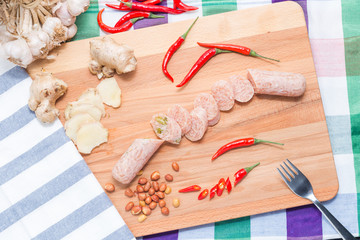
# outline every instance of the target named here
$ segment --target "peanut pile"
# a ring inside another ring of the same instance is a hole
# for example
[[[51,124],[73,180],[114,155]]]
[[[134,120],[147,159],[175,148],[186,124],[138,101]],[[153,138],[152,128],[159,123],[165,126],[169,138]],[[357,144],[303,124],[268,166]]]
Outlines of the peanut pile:
[[[131,188],[127,188],[124,193],[127,197],[131,198],[137,195],[139,201],[137,205],[132,201],[128,202],[125,208],[126,211],[130,211],[133,216],[139,215],[138,222],[142,222],[146,220],[147,216],[149,216],[155,208],[159,205],[162,214],[166,216],[170,213],[169,209],[166,205],[165,199],[166,195],[171,194],[171,187],[164,182],[159,183],[161,177],[159,171],[154,171],[151,175],[149,180],[143,176],[138,179],[138,184],[134,192]],[[165,174],[164,179],[168,182],[172,182],[174,177],[170,174]],[[180,200],[177,198],[173,198],[173,206],[176,208],[180,206]],[[172,162],[172,167],[175,172],[179,171],[179,166],[176,162]]]

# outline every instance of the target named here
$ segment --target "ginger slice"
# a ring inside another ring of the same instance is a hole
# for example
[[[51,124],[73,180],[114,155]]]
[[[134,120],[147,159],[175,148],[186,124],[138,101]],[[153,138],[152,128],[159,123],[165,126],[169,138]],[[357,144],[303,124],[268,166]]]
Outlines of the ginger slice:
[[[97,89],[93,88],[89,88],[84,92],[82,94],[78,99],[77,103],[87,103],[92,104],[101,110],[102,114],[102,116],[105,116],[105,109],[103,103],[103,101]]]
[[[74,116],[67,121],[65,123],[65,128],[66,134],[69,138],[75,142],[76,142],[77,134],[77,133],[81,126],[85,124],[94,122],[96,121],[90,114],[86,113],[82,113]]]
[[[65,119],[68,120],[77,115],[86,113],[90,115],[97,121],[101,121],[100,120],[103,115],[102,111],[97,107],[92,104],[87,103],[71,102],[69,102],[65,110]]]
[[[94,122],[92,123],[88,123],[80,127],[80,128],[77,132],[76,140],[76,144],[80,153],[89,154],[90,154],[93,149],[103,143],[107,142],[108,138],[108,130],[102,126],[102,124],[98,122]]]
[[[97,89],[102,99],[105,104],[113,107],[116,108],[120,107],[121,103],[121,90],[118,85],[115,79],[113,78],[109,78],[102,80],[98,85],[96,89]]]

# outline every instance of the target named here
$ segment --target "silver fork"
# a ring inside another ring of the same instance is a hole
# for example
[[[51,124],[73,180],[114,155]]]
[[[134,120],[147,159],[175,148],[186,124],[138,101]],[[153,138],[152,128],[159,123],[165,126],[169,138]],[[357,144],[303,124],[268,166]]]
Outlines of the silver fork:
[[[291,166],[294,170],[289,167],[286,162],[283,162],[286,167],[288,171],[280,164],[281,167],[287,176],[288,178],[281,172],[279,168],[277,168],[280,174],[284,181],[287,185],[294,193],[300,197],[307,199],[313,202],[317,208],[318,208],[331,224],[335,229],[342,237],[343,239],[348,240],[352,240],[356,238],[324,207],[322,203],[318,201],[313,192],[313,189],[311,184],[304,174],[297,168],[287,159],[287,161]]]

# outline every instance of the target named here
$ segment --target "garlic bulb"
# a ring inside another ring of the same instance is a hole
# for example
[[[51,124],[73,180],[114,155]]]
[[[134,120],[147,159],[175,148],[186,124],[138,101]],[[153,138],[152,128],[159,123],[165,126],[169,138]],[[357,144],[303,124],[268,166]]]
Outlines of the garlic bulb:
[[[48,18],[47,18],[42,27],[42,30],[47,33],[52,41],[52,44],[55,46],[60,45],[60,43],[66,41],[67,39],[67,28],[63,25],[62,24],[60,19],[55,17],[50,17]]]
[[[90,4],[90,1],[88,0],[67,0],[68,6],[68,10],[70,14],[74,16],[78,16],[79,15],[87,10]]]
[[[16,64],[24,67],[31,63],[33,61],[33,57],[30,49],[27,43],[24,39],[20,38],[19,39],[7,42],[3,44],[2,45],[3,50],[5,55],[8,59]]]
[[[55,15],[60,19],[62,24],[67,27],[74,24],[76,19],[76,17],[72,15],[68,12],[68,6],[67,2],[62,3],[60,2],[57,4],[61,6],[55,11]]]

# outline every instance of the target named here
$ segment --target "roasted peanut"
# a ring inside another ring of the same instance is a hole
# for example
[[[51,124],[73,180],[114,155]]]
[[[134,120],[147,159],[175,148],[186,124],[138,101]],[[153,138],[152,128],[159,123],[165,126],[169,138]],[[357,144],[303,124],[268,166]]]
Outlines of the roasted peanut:
[[[138,222],[140,223],[146,220],[147,216],[143,214],[141,214],[138,218]]]
[[[147,197],[145,193],[138,193],[138,198],[140,201],[144,201],[146,198]]]
[[[160,179],[160,175],[159,171],[156,171],[152,173],[150,178],[151,178],[152,181],[158,181],[156,180]]]
[[[136,193],[140,193],[144,192],[144,190],[142,186],[138,185],[137,186],[136,191],[138,192]]]
[[[159,207],[162,208],[166,206],[166,203],[162,198],[159,202]]]
[[[166,183],[162,182],[164,183],[161,183],[159,187],[159,191],[164,192],[165,191],[167,186]]]
[[[172,189],[170,188],[172,187],[168,186],[167,187],[165,191],[166,194],[170,194]]]
[[[156,208],[157,204],[157,203],[152,201],[149,205],[150,209],[152,209],[152,210]]]
[[[140,179],[139,177],[138,184],[143,185],[145,185],[147,183],[147,179],[143,177],[141,178]]]
[[[130,202],[125,206],[125,210],[128,211],[129,211],[134,207],[134,203],[132,201]]]
[[[167,216],[168,214],[169,216],[169,209],[167,207],[163,207],[162,209],[161,207],[161,212],[162,214]]]
[[[169,182],[173,181],[173,176],[169,174],[166,174],[165,176],[165,180]]]
[[[155,194],[155,192],[154,188],[150,188],[148,192],[149,195],[151,196]]]
[[[145,200],[145,203],[149,205],[152,201],[151,197],[149,196],[147,196]]]
[[[108,192],[114,192],[115,190],[115,186],[111,183],[106,183],[104,187],[104,189]]]
[[[154,194],[154,195],[151,196],[151,198],[154,202],[158,203],[159,201],[159,197],[158,196]]]
[[[153,187],[155,191],[155,192],[159,191],[159,183],[157,182],[152,182]]]
[[[131,213],[134,215],[138,215],[141,211],[141,206],[135,206],[131,209]]]
[[[139,201],[139,205],[142,207],[146,206],[146,205],[145,201]]]
[[[149,182],[147,182],[143,187],[144,192],[148,192],[151,187],[151,183]]]
[[[130,197],[130,198],[134,196],[134,192],[129,188],[128,187],[125,191],[125,195],[128,197]]]
[[[149,216],[151,214],[151,210],[150,207],[146,206],[143,206],[142,209],[142,213],[146,215],[147,216]]]
[[[143,170],[141,170],[135,175],[140,176],[143,174]]]
[[[159,191],[155,194],[161,199],[165,198],[165,196],[164,192]]]
[[[173,162],[172,165],[173,170],[177,172],[179,171],[179,166],[177,162]]]
[[[178,198],[174,198],[172,203],[175,208],[179,207],[180,205],[180,200]]]

